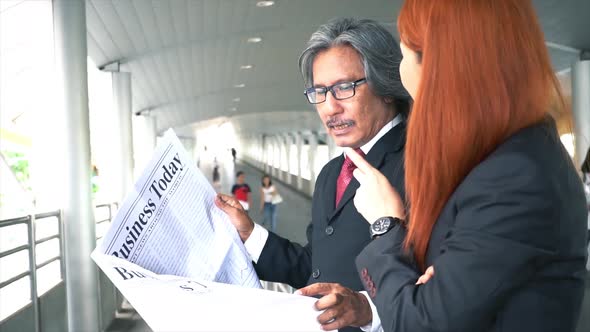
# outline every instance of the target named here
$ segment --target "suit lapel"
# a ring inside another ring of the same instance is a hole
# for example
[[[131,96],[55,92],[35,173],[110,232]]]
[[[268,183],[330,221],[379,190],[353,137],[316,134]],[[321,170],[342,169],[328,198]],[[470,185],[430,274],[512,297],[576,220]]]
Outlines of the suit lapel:
[[[324,190],[322,199],[324,204],[324,211],[326,211],[326,216],[329,217],[333,212],[335,208],[336,190],[337,179],[339,175],[344,159],[343,154],[342,156],[337,157],[337,161],[332,167],[329,171],[329,175],[327,176],[326,185],[324,186]]]
[[[375,168],[380,169],[384,161],[387,154],[399,151],[403,146],[405,142],[405,122],[402,122],[393,128],[378,141],[369,152],[365,159]],[[333,191],[331,194],[330,200],[325,201],[330,203],[331,207],[326,209],[326,211],[334,211],[329,215],[328,224],[334,221],[335,218],[342,209],[348,204],[354,204],[351,201],[360,185],[354,176],[343,194],[338,206],[334,210],[337,177],[338,177],[344,159],[341,155],[338,169],[335,177],[329,181],[333,181],[333,186],[330,182],[330,185]]]

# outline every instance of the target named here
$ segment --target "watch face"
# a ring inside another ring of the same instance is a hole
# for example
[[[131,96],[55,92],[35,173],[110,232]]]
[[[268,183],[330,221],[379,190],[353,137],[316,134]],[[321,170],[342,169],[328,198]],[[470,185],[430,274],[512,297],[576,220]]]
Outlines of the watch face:
[[[373,222],[372,228],[375,233],[380,233],[385,231],[389,229],[391,225],[391,220],[388,218],[379,218],[374,224]]]

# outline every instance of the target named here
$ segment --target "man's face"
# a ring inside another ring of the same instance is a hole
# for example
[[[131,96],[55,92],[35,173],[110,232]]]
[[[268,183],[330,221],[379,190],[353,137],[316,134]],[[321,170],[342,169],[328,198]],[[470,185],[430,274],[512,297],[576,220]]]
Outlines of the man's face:
[[[351,98],[343,100],[336,100],[331,92],[327,93],[325,102],[315,105],[328,134],[332,136],[336,144],[341,147],[347,147],[358,148],[370,141],[388,121],[392,120],[392,114],[388,106],[383,99],[373,94],[368,84],[365,83],[356,87],[355,95]],[[320,52],[316,56],[313,63],[313,82],[315,87],[325,87],[344,82],[352,82],[365,77],[363,65],[359,54],[351,46],[336,46]]]
[[[245,180],[245,176],[246,175],[242,174],[238,176],[237,179],[237,183],[239,184],[243,184]]]

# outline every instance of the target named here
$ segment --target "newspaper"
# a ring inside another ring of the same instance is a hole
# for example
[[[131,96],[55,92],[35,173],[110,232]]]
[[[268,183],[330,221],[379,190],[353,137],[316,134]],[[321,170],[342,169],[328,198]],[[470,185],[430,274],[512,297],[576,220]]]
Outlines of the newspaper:
[[[109,230],[95,251],[127,260],[157,274],[167,274],[252,287],[262,287],[246,250],[235,229],[225,214],[214,205],[215,191],[201,172],[197,169],[173,131],[168,130],[157,148],[152,159],[136,183],[133,192],[129,193],[115,217]]]
[[[263,331],[274,332],[281,331],[304,332],[322,331],[317,320],[319,313],[312,307],[317,299],[298,295],[199,280],[168,275],[157,275],[138,266],[116,257],[99,254],[94,257],[95,261],[115,285],[129,301],[153,331],[168,331],[172,332],[189,331]]]
[[[107,233],[92,254],[92,258],[154,331],[322,331],[316,317],[320,314],[312,307],[316,299],[296,295],[263,290],[248,254],[235,229],[225,214],[214,205],[215,191],[193,162],[172,130],[168,130],[159,144],[150,162],[121,206]]]

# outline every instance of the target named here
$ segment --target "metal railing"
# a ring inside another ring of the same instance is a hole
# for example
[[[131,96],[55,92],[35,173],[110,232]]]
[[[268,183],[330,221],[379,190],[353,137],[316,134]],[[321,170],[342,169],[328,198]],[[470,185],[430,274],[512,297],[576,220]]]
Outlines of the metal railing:
[[[110,223],[111,222],[114,215],[118,209],[118,202],[114,202],[112,203],[99,204],[95,206],[95,221],[97,228],[98,230],[98,228],[106,223]],[[102,219],[98,219],[97,214],[97,213],[99,209],[104,209],[108,210],[107,217]],[[104,234],[101,234],[96,236],[96,240],[98,240],[102,238]]]
[[[30,281],[30,299],[32,307],[34,320],[34,331],[38,332],[40,328],[39,299],[38,293],[37,270],[42,268],[58,260],[60,261],[60,277],[63,281],[65,274],[63,260],[63,227],[61,210],[51,212],[36,214],[10,219],[0,221],[0,229],[16,225],[23,224],[27,225],[27,243],[0,252],[0,259],[23,251],[28,249],[28,268],[26,271],[11,277],[0,283],[0,290],[10,285],[23,278],[28,276]],[[54,239],[59,239],[59,253],[55,256],[49,258],[37,265],[36,246]],[[57,218],[58,228],[58,233],[40,239],[36,239],[36,224],[44,219],[52,218],[53,217]],[[10,315],[1,321],[8,319]]]
[[[108,326],[113,318],[115,318],[122,309],[122,304],[124,299],[122,295],[110,281],[107,277],[100,277],[104,274],[99,270],[99,275],[98,286],[99,290],[98,294],[99,312],[99,326],[102,331],[106,331]],[[101,204],[95,205],[94,213],[96,228],[96,238],[97,244],[100,239],[102,239],[110,227],[111,222],[117,211],[119,206],[117,202]]]
[[[28,268],[19,270],[5,280],[0,282],[0,291],[29,276],[29,301],[23,301],[22,305],[9,311],[4,318],[0,319],[0,323],[7,321],[12,317],[30,305],[34,319],[34,332],[39,332],[41,328],[40,301],[39,285],[43,283],[43,280],[39,281],[38,270],[54,262],[59,260],[60,268],[59,283],[51,285],[50,289],[54,287],[65,280],[64,247],[64,224],[61,210],[35,214],[0,221],[0,232],[5,229],[10,235],[10,227],[20,225],[26,225],[26,241],[24,232],[22,232],[22,238],[16,239],[16,245],[6,248],[0,247],[0,259],[5,259],[11,256],[28,251]],[[98,228],[104,227],[105,232],[118,208],[118,202],[96,205],[94,212],[98,234]],[[59,253],[43,259],[38,258],[37,246],[55,239],[59,240]],[[57,221],[57,231],[38,239],[41,234],[37,232],[39,226],[47,226],[41,223],[48,219]],[[15,268],[5,261],[2,269]],[[97,238],[98,241],[104,235],[103,231]],[[120,298],[120,294],[116,294],[116,298]],[[20,232],[25,230],[21,229],[14,233]],[[24,288],[22,295],[26,294]]]

